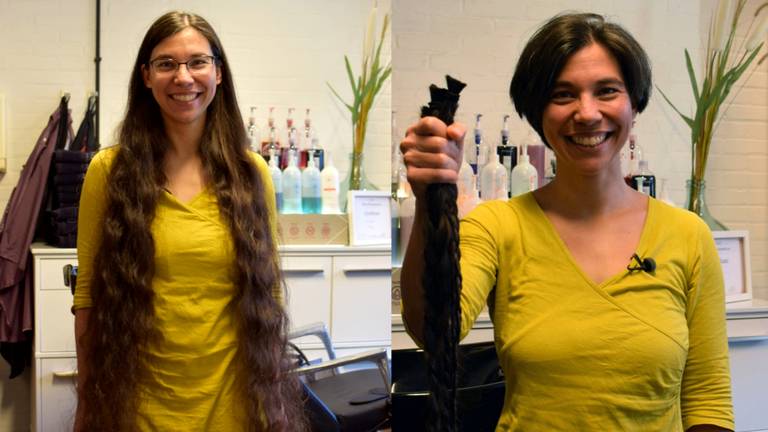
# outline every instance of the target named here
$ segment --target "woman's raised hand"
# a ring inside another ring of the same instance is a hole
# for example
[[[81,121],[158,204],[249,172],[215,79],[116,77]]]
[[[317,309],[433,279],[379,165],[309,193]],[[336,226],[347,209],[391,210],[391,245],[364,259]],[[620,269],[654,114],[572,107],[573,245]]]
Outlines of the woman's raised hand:
[[[435,183],[456,183],[463,155],[463,142],[466,131],[464,124],[456,122],[448,126],[436,117],[424,117],[408,128],[406,136],[401,143],[400,147],[407,170],[407,178],[417,199],[422,200],[428,184]]]

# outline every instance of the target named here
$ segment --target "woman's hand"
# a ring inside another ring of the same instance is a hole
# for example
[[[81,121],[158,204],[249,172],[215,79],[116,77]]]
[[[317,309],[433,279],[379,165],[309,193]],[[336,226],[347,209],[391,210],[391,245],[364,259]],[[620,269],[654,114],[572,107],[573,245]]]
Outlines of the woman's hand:
[[[456,183],[463,155],[463,144],[466,128],[460,123],[454,123],[448,126],[436,117],[424,117],[408,128],[405,139],[401,142],[400,147],[407,170],[407,178],[418,201],[423,199],[428,184],[435,183]]]

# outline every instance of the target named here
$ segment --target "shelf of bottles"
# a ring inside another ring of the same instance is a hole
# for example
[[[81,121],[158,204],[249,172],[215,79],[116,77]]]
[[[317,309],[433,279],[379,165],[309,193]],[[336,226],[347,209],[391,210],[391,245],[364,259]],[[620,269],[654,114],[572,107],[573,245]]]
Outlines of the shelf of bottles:
[[[461,219],[482,201],[505,200],[543,186],[554,178],[556,170],[556,161],[554,153],[546,147],[537,133],[529,126],[526,133],[515,142],[510,141],[509,114],[502,117],[502,126],[498,139],[490,139],[483,134],[482,123],[483,115],[479,113],[474,116],[475,121],[471,141],[465,140],[463,160],[459,171],[457,207]],[[399,142],[393,144],[392,175],[392,263],[396,268],[400,265],[410,236],[415,210],[415,201],[406,177],[406,171],[399,148]],[[620,155],[621,167],[625,181],[630,187],[657,198],[656,176],[651,172],[635,135],[631,134]],[[660,199],[674,205],[668,198],[662,179],[658,192]],[[393,137],[399,137],[398,132],[393,118]]]
[[[304,128],[297,127],[293,119],[294,108],[288,109],[284,128],[279,128],[275,120],[275,109],[270,107],[266,127],[262,130],[256,119],[256,107],[251,107],[247,130],[252,150],[258,152],[267,161],[274,188],[278,212],[282,214],[340,214],[339,201],[339,174],[328,152],[321,147],[310,117],[310,109],[305,110]]]

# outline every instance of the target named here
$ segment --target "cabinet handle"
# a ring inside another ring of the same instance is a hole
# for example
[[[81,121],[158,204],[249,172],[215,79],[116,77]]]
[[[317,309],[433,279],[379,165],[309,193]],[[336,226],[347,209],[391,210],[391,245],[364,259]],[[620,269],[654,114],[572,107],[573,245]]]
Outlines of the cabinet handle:
[[[72,370],[70,371],[53,372],[53,377],[56,378],[72,378],[77,377],[78,372],[76,371],[78,370]]]
[[[300,274],[309,273],[323,273],[326,271],[322,268],[284,268],[282,269],[284,273]]]
[[[728,343],[736,343],[751,342],[768,341],[768,334],[764,335],[758,335],[744,336],[728,337]]]
[[[350,273],[372,273],[387,272],[391,272],[391,267],[346,267],[342,270],[345,274]]]

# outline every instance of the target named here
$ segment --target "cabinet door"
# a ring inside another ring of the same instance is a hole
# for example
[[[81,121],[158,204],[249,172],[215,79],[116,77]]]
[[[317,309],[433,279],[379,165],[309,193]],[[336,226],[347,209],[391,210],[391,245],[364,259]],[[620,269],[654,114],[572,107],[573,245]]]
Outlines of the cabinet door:
[[[297,257],[290,256],[282,258],[282,269],[287,288],[287,302],[290,321],[293,328],[316,322],[322,322],[329,326],[331,322],[331,265],[332,259],[328,257]]]
[[[333,314],[332,337],[335,342],[369,342],[389,346],[391,338],[391,257],[387,255],[370,255],[366,256],[343,256],[334,258],[333,291]]]
[[[38,309],[35,313],[39,316],[38,343],[36,350],[43,353],[58,352],[70,352],[74,353],[76,349],[74,333],[74,316],[71,312],[73,299],[70,290],[39,290]]]
[[[64,277],[63,270],[64,266],[69,264],[75,266],[77,265],[77,261],[74,257],[70,258],[50,258],[46,257],[39,260],[39,265],[38,272],[36,276],[40,282],[40,290],[66,290],[71,293],[71,289],[64,284]]]
[[[38,377],[37,388],[39,388],[37,417],[38,432],[63,432],[72,430],[76,406],[76,397],[75,382],[76,358],[45,358],[40,360],[41,368]]]
[[[736,431],[749,431],[768,430],[768,415],[765,410],[768,405],[768,336],[768,319],[763,319],[764,329],[764,336],[759,337],[729,338],[729,349],[733,399]]]

